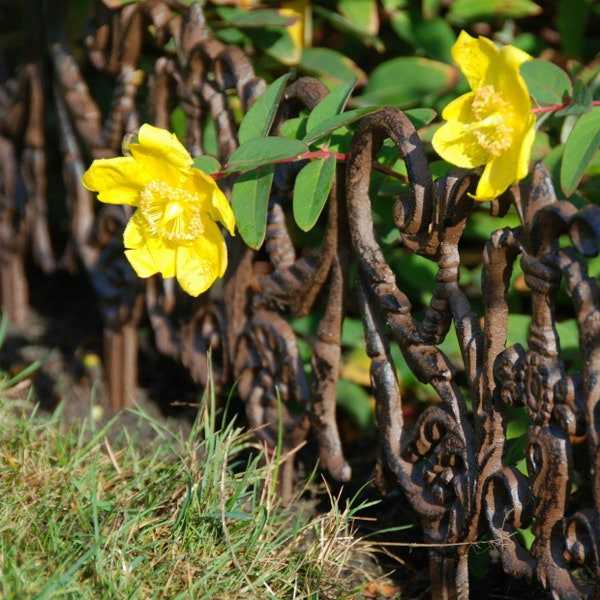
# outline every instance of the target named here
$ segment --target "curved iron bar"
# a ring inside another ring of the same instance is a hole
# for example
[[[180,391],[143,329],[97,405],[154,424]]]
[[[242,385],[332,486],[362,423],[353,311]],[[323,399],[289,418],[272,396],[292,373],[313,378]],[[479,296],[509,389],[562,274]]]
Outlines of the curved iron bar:
[[[468,418],[464,397],[453,379],[455,368],[437,346],[446,335],[453,315],[457,327],[471,334],[469,338],[462,336],[461,347],[469,365],[480,327],[458,286],[457,249],[454,244],[468,215],[469,203],[448,201],[436,195],[423,148],[414,128],[405,115],[396,109],[384,108],[363,120],[354,137],[348,156],[346,188],[348,200],[348,220],[357,263],[361,305],[368,353],[371,358],[371,379],[377,403],[377,418],[385,461],[399,481],[409,501],[422,520],[426,542],[434,545],[429,553],[434,597],[465,597],[468,593],[468,542],[476,539],[478,514],[474,501],[477,472],[474,432]],[[411,197],[397,201],[395,208],[396,224],[412,249],[427,257],[441,262],[433,298],[422,324],[412,317],[410,299],[398,288],[395,278],[375,237],[369,188],[372,161],[386,138],[394,142],[407,166]],[[443,404],[428,408],[418,420],[414,435],[409,435],[404,428],[400,390],[389,348],[392,339],[398,344],[408,365],[421,381],[431,382]],[[469,183],[460,187],[466,191],[471,187]]]
[[[355,135],[349,157],[347,183],[349,224],[358,267],[361,303],[384,458],[422,522],[427,543],[431,543],[430,560],[433,597],[468,598],[467,551],[482,533],[482,515],[498,549],[504,569],[513,576],[536,581],[561,598],[597,597],[598,589],[574,576],[573,569],[583,564],[598,578],[598,479],[595,463],[591,469],[595,507],[568,516],[568,505],[574,465],[571,436],[586,435],[592,463],[598,461],[598,397],[595,353],[598,310],[596,281],[588,276],[583,259],[572,249],[560,249],[559,236],[570,233],[573,245],[586,255],[597,254],[598,212],[591,208],[579,214],[571,203],[557,202],[548,176],[540,166],[535,169],[531,192],[515,187],[493,210],[505,210],[507,201],[514,203],[523,225],[515,229],[506,228],[493,234],[484,251],[483,291],[484,297],[483,330],[458,284],[458,243],[472,204],[467,194],[474,182],[457,174],[437,180],[433,188],[421,144],[408,120],[396,109],[384,109],[365,119]],[[414,318],[408,297],[399,289],[374,234],[368,191],[371,163],[386,137],[394,141],[406,163],[412,195],[397,202],[396,223],[408,248],[438,263],[438,272],[432,301],[421,323]],[[442,403],[425,409],[412,433],[403,426],[401,394],[389,348],[394,341],[411,369],[423,381],[432,383]],[[584,373],[567,373],[555,324],[554,301],[563,277],[579,319]],[[508,292],[513,265],[519,257],[532,300],[532,318],[526,350],[520,346],[507,347]],[[506,463],[506,406],[525,406],[531,420],[528,434],[527,477]],[[452,323],[456,329],[473,409],[473,427],[468,418],[465,399],[454,378],[455,368],[438,347]],[[516,529],[531,526],[536,538],[529,553],[516,539]]]

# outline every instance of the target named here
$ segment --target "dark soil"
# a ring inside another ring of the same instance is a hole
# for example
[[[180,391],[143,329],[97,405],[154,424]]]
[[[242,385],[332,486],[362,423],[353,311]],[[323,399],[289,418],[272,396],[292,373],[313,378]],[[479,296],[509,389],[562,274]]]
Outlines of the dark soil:
[[[0,349],[0,371],[14,376],[37,360],[41,361],[41,368],[10,393],[30,398],[32,406],[38,402],[42,411],[53,412],[59,405],[62,417],[65,422],[91,417],[101,425],[116,417],[125,427],[144,427],[138,434],[141,439],[156,437],[154,429],[129,410],[118,411],[111,408],[105,389],[101,364],[102,350],[102,322],[97,303],[90,285],[85,276],[61,272],[43,277],[33,270],[30,292],[30,314],[28,323],[21,327],[10,326],[5,340]],[[169,359],[142,350],[140,354],[140,385],[133,399],[135,404],[151,418],[166,421],[174,427],[189,431],[193,420],[192,393],[197,399],[201,391],[193,388],[189,376]],[[117,427],[110,428],[116,433],[123,428]],[[147,337],[142,329],[140,336],[142,340]]]

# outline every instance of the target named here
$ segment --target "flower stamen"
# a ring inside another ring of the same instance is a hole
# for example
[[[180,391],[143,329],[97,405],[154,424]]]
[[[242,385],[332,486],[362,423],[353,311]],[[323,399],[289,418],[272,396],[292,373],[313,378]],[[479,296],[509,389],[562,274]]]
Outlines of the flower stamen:
[[[479,145],[493,156],[499,156],[511,146],[514,129],[510,124],[512,116],[511,105],[489,84],[476,90],[471,106],[471,110],[476,120],[468,126],[469,131],[474,135]]]
[[[149,230],[153,235],[157,235],[168,241],[182,242],[194,240],[204,233],[204,228],[201,215],[202,211],[200,202],[197,196],[182,189],[173,187],[163,181],[155,180],[147,184],[141,191],[139,208],[148,225]]]

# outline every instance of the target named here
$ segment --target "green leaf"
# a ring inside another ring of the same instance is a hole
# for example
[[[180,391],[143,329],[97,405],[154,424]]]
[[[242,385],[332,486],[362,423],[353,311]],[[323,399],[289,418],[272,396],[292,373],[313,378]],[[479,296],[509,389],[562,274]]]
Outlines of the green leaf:
[[[344,84],[327,94],[313,109],[309,115],[307,125],[307,131],[312,131],[318,128],[321,122],[340,113],[344,108],[349,97],[356,84],[356,80]]]
[[[278,9],[261,9],[255,10],[237,12],[227,19],[227,25],[243,29],[248,28],[281,27],[289,26],[293,20],[290,16],[281,15]]]
[[[251,28],[245,31],[255,47],[263,51],[273,59],[282,64],[291,66],[297,64],[301,59],[302,51],[294,42],[287,29],[280,27],[267,27],[258,29]]]
[[[592,3],[590,0],[581,0],[577,1],[569,0],[561,0],[558,5],[558,10],[557,19],[561,45],[563,53],[568,56],[582,58],[582,55],[586,41],[585,30],[588,24],[589,14]]]
[[[390,16],[390,24],[397,36],[415,48],[420,55],[424,53],[426,57],[452,64],[451,48],[456,40],[456,36],[452,28],[443,18],[438,16],[431,19],[425,19],[420,11],[394,10]]]
[[[359,385],[350,381],[339,379],[337,386],[337,403],[340,408],[347,413],[352,420],[364,433],[368,435],[373,433],[375,429],[375,423],[373,409],[371,405],[369,395],[365,389]]]
[[[308,151],[308,146],[302,141],[295,139],[279,137],[265,137],[252,139],[240,146],[231,156],[228,163],[225,168],[225,172],[240,171],[244,171],[265,165],[296,158]]]
[[[310,145],[323,138],[331,134],[337,130],[358,120],[369,114],[381,109],[379,106],[370,106],[351,110],[329,118],[319,124],[314,130],[307,133],[303,139],[306,144]],[[436,112],[432,109],[422,108],[403,111],[417,130],[431,122],[435,118]]]
[[[566,72],[556,65],[552,63],[537,59],[525,62],[521,65],[520,72],[523,77],[531,95],[538,104],[552,106],[561,104],[572,95],[572,87],[571,82]]]
[[[540,14],[543,10],[540,6],[529,0],[454,0],[451,4],[448,13],[446,17],[449,22],[460,26],[476,21],[490,19],[498,17],[505,19],[526,17]]]
[[[415,128],[418,129],[427,125],[434,120],[437,114],[435,110],[428,108],[417,108],[404,111],[405,116],[409,119]]]
[[[219,172],[221,168],[220,164],[214,157],[207,155],[203,155],[194,157],[192,167],[198,169],[208,175]]]
[[[289,119],[283,122],[279,128],[278,131],[281,136],[290,138],[301,139],[306,135],[306,126],[308,118],[305,116],[298,117]]]
[[[327,84],[332,87],[356,78],[365,82],[366,78],[365,73],[349,58],[337,51],[328,48],[316,47],[304,49],[299,66],[305,72],[320,78]]]
[[[304,231],[309,231],[315,224],[322,211],[329,194],[335,175],[336,160],[333,156],[311,162],[301,169],[296,178],[293,193],[293,213],[297,224]]]
[[[555,115],[560,117],[565,116],[579,115],[584,114],[592,110],[593,106],[593,101],[591,93],[587,86],[581,80],[577,79],[574,83],[573,88],[573,92],[568,105],[563,109],[556,112]]]
[[[380,109],[379,105],[352,110],[333,116],[319,123],[316,128],[308,132],[302,141],[309,145],[329,135],[338,129],[355,121],[370,113]]]
[[[345,18],[349,22],[362,31],[374,35],[378,32],[379,26],[379,14],[376,0],[337,0],[337,9]]]
[[[273,179],[274,165],[265,165],[242,174],[238,178],[232,189],[231,203],[239,233],[246,244],[253,249],[259,249],[264,240],[269,197]]]
[[[286,84],[289,77],[289,73],[279,78],[268,87],[255,102],[243,118],[239,128],[239,140],[241,145],[252,139],[264,137],[268,135],[277,112],[278,107]]]
[[[385,51],[385,46],[383,42],[375,33],[379,27],[374,27],[372,16],[373,14],[365,4],[365,2],[370,4],[372,0],[350,0],[345,2],[341,0],[345,5],[339,8],[347,8],[346,14],[342,15],[329,10],[321,6],[316,3],[312,3],[312,9],[314,13],[327,21],[342,33],[353,36],[359,39],[367,46],[373,47],[376,51],[381,53]],[[359,20],[359,11],[367,16]],[[356,7],[359,4],[363,4],[357,12]],[[374,16],[377,17],[376,6]]]
[[[423,103],[425,96],[438,96],[453,85],[456,79],[456,67],[441,62],[419,57],[401,57],[386,61],[374,69],[366,86],[363,95],[357,99],[362,104],[389,105],[397,106],[401,108]]]
[[[575,191],[600,144],[600,107],[596,107],[591,111],[581,116],[577,121],[566,143],[561,166],[560,181],[562,191],[568,197]]]

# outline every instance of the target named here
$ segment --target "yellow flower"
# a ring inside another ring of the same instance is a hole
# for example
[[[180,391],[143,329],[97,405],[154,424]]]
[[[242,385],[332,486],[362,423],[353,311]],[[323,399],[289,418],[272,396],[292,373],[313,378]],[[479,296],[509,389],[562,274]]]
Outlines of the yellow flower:
[[[294,45],[294,52],[292,57],[278,57],[288,64],[296,64],[300,61],[303,49],[310,44],[311,28],[311,9],[309,0],[287,0],[280,3],[279,15],[292,18],[296,20],[290,25],[285,27]]]
[[[452,101],[442,112],[442,118],[447,121],[434,135],[432,142],[435,150],[447,162],[463,168],[485,167],[477,188],[474,198],[481,201],[491,200],[499,196],[512,184],[524,178],[527,174],[534,135],[535,118],[531,112],[531,101],[525,82],[519,73],[520,66],[533,57],[513,46],[505,46],[499,49],[489,39],[482,37],[475,39],[463,31],[452,48],[452,56],[469,83],[472,91]]]
[[[98,192],[98,199],[104,203],[130,205],[136,208],[124,231],[125,254],[137,274],[144,278],[160,272],[165,278],[176,277],[182,288],[192,296],[197,296],[211,286],[217,277],[222,277],[227,267],[227,254],[225,241],[217,222],[221,222],[233,236],[235,223],[233,213],[227,199],[210,176],[192,167],[192,157],[174,135],[165,130],[146,124],[140,127],[137,137],[128,147],[130,156],[95,160],[81,180],[89,190]]]

